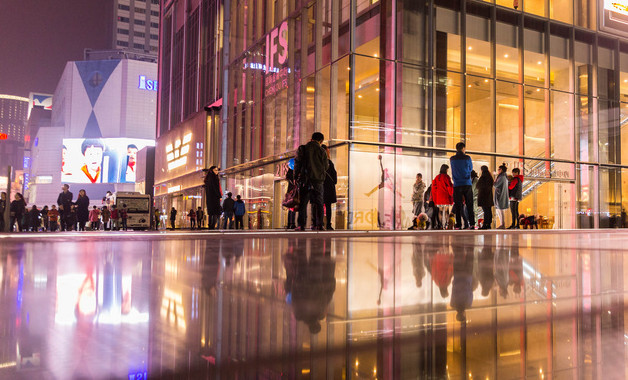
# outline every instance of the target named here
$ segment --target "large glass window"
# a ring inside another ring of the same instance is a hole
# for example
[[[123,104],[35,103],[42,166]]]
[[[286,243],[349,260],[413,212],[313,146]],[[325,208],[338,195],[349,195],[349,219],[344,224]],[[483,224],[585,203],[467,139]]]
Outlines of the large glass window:
[[[487,10],[480,8],[474,10],[470,3],[468,6],[480,15],[467,14],[466,19],[466,27],[467,31],[466,42],[466,72],[473,74],[485,76],[492,76],[492,56],[490,38],[490,17]]]
[[[546,157],[546,146],[549,142],[549,132],[546,128],[545,95],[546,91],[540,88],[525,86],[524,106],[525,114],[525,131],[524,140],[525,154],[527,157],[540,158]]]
[[[523,0],[524,12],[534,14],[540,16],[547,17],[546,0]]]
[[[504,154],[515,155],[521,154],[520,137],[522,124],[520,124],[520,114],[519,93],[521,90],[521,85],[508,82],[496,81],[496,152]]]
[[[431,146],[432,135],[428,127],[426,116],[426,105],[425,101],[427,88],[427,80],[425,76],[425,70],[420,68],[408,65],[398,64],[400,80],[397,86],[397,98],[398,106],[396,143],[401,144],[415,146]]]
[[[573,9],[574,9],[575,23],[578,26],[587,28],[592,29],[596,29],[596,10],[598,2],[597,0],[574,0]]]
[[[618,228],[622,227],[622,216],[621,169],[617,168],[600,167],[600,217],[599,224],[600,228]]]
[[[479,77],[467,76],[466,101],[466,107],[465,140],[468,150],[485,151],[489,152],[493,151],[494,128],[493,127],[493,99],[492,94],[493,80]]]
[[[597,171],[595,166],[587,165],[578,165],[577,169],[579,173],[577,208],[577,226],[580,228],[594,228],[595,208],[595,193],[597,190],[595,186],[596,182],[595,179]]]
[[[520,73],[519,52],[519,37],[517,31],[517,18],[510,13],[498,12],[498,20],[496,23],[496,78],[518,82]],[[505,21],[500,21],[501,18]]]
[[[550,133],[551,137],[551,157],[554,158],[574,160],[574,128],[573,95],[569,93],[565,93],[551,90],[550,95],[551,121],[551,129]]]
[[[379,141],[381,132],[383,127],[380,123],[380,60],[375,58],[368,58],[360,56],[355,56],[355,93],[354,102],[355,116],[351,126],[352,130],[352,139],[361,141]]]
[[[460,33],[460,13],[455,10],[448,9],[440,7],[436,7],[435,12],[436,33],[435,50],[435,56],[434,58],[436,67],[439,69],[461,71],[461,59],[460,48],[461,44]]]
[[[434,121],[434,132],[435,146],[441,148],[447,148],[454,149],[457,142],[461,141],[462,137],[461,130],[461,113],[462,75],[455,73],[436,72],[435,92]]]
[[[569,39],[560,33],[563,30],[556,30],[557,34],[550,34],[550,79],[550,88],[563,91],[573,91],[571,85],[573,76],[572,73],[570,58],[570,46]]]
[[[549,7],[550,18],[569,24],[573,23],[573,0],[550,0]]]
[[[599,109],[598,114],[599,136],[599,163],[607,163],[616,164],[620,163],[620,133],[619,106],[617,102],[603,100],[599,100],[598,103]]]
[[[524,31],[524,83],[535,86],[541,87],[545,87],[546,83],[545,82],[546,67],[545,56],[546,47],[545,40],[545,33],[541,31],[544,26],[541,22],[533,22],[530,20],[526,20],[526,28]]]

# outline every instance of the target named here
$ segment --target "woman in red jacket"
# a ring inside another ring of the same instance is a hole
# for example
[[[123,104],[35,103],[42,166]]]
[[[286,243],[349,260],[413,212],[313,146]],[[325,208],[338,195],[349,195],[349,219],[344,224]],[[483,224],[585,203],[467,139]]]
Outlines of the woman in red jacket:
[[[435,177],[432,183],[432,199],[441,212],[441,222],[445,225],[448,223],[452,205],[453,205],[453,184],[449,175],[447,173],[450,166],[443,164],[440,169],[440,174]]]

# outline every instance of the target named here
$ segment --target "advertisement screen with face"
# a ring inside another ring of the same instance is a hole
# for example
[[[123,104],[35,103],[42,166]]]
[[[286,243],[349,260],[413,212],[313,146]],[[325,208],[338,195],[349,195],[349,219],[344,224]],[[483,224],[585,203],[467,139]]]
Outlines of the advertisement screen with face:
[[[63,183],[134,183],[136,179],[136,166],[137,151],[145,147],[155,145],[154,140],[115,138],[89,138],[85,139],[63,139],[61,174]]]

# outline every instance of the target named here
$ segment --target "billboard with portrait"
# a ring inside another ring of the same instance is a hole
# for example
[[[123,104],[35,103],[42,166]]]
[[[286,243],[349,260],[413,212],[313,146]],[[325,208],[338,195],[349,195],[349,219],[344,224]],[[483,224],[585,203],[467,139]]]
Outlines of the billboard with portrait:
[[[61,172],[63,183],[136,183],[136,166],[137,151],[147,146],[155,146],[154,140],[119,138],[82,138],[78,139],[63,139]]]

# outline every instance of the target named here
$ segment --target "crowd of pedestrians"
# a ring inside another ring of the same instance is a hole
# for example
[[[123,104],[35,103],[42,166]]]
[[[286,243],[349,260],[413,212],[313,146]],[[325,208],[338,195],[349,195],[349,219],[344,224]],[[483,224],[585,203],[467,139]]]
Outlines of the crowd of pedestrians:
[[[413,226],[409,229],[491,229],[493,221],[493,207],[497,216],[497,229],[506,229],[506,210],[511,209],[511,223],[508,229],[520,229],[521,221],[519,210],[519,203],[522,199],[523,179],[519,168],[513,168],[509,178],[505,163],[499,166],[496,179],[490,172],[487,166],[482,166],[480,176],[473,170],[472,159],[466,153],[466,146],[462,141],[456,145],[456,154],[450,158],[450,165],[443,164],[438,174],[427,189],[421,174],[417,174],[412,196],[414,220]],[[529,217],[525,217],[526,225],[536,225],[534,217],[532,222],[528,223]],[[483,216],[482,223],[476,224],[476,216],[479,222],[481,208]],[[452,176],[448,175],[451,166]]]
[[[64,184],[61,192],[58,196],[56,205],[46,205],[39,209],[37,205],[27,206],[21,193],[15,193],[14,200],[8,203],[7,193],[2,192],[0,196],[0,215],[4,215],[5,209],[9,207],[10,216],[9,232],[40,232],[102,230],[127,230],[128,209],[125,203],[118,209],[116,205],[94,206],[90,209],[90,200],[84,188],[80,190],[75,201],[69,185]],[[4,231],[5,227],[3,218],[0,218],[0,231]]]

